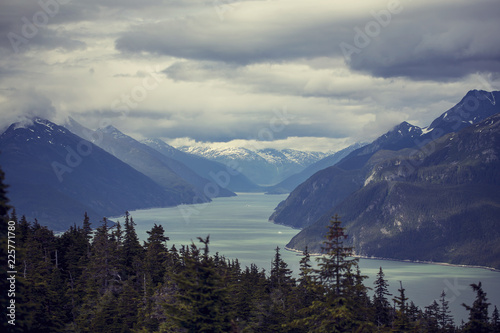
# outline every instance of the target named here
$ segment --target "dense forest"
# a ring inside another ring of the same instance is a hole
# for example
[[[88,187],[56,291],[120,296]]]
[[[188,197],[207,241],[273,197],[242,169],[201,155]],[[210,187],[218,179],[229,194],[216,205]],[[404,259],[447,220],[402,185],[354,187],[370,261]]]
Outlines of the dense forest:
[[[337,215],[332,218],[326,234],[323,249],[324,255],[317,258],[318,264],[313,267],[309,252],[305,251],[301,260],[299,273],[295,279],[277,247],[269,273],[254,265],[242,268],[237,260],[229,260],[222,255],[209,253],[209,236],[199,239],[199,244],[168,248],[166,243],[169,239],[162,225],[156,225],[149,231],[147,240],[141,245],[135,230],[135,222],[127,212],[123,224],[103,219],[95,230],[85,213],[82,226],[74,226],[59,236],[36,221],[30,222],[23,216],[19,218],[14,209],[9,210],[5,186],[0,184],[0,204],[2,220],[2,256],[7,259],[7,237],[15,233],[15,282],[2,275],[2,309],[8,311],[2,320],[3,331],[22,332],[492,332],[500,332],[500,317],[496,305],[492,310],[480,282],[470,285],[476,297],[472,305],[463,304],[469,312],[469,320],[456,328],[444,291],[438,300],[421,310],[406,295],[402,283],[396,295],[389,294],[387,281],[381,267],[373,286],[366,286],[356,258],[351,257],[353,249],[343,244],[347,237]],[[15,311],[8,312],[11,300],[15,299]],[[16,294],[7,296],[7,290]]]

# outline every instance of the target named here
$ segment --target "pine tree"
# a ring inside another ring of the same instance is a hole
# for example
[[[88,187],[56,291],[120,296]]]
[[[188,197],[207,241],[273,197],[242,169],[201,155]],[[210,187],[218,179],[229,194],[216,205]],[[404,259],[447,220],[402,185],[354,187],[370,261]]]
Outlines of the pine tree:
[[[309,251],[307,245],[304,251],[302,259],[300,261],[300,270],[298,282],[298,285],[296,289],[296,293],[298,294],[299,306],[298,304],[299,309],[305,308],[310,306],[317,292],[317,288],[316,284],[314,280],[314,270],[311,263]]]
[[[440,305],[438,319],[439,327],[442,333],[443,332],[449,332],[454,330],[454,325],[453,318],[451,314],[451,310],[449,308],[449,302],[446,298],[446,294],[444,290],[443,290],[440,296]]]
[[[374,280],[375,287],[373,299],[374,299],[373,303],[375,310],[375,317],[376,323],[378,327],[389,325],[390,319],[391,306],[386,296],[391,296],[388,290],[388,283],[385,279],[385,274],[380,266],[379,272],[375,281]]]
[[[400,288],[398,289],[399,295],[394,297],[393,299],[397,308],[396,317],[394,324],[397,332],[403,332],[409,330],[411,327],[408,312],[408,298],[405,294],[405,288],[404,290],[401,280],[400,283]]]
[[[287,263],[281,258],[280,248],[278,246],[275,251],[275,256],[272,262],[272,266],[270,274],[270,287],[273,289],[278,289],[289,293],[294,282],[291,276],[292,272],[288,267]]]
[[[317,272],[320,282],[329,289],[330,292],[335,296],[341,296],[344,291],[343,282],[347,274],[351,272],[353,267],[356,267],[359,260],[358,258],[351,258],[354,252],[352,247],[344,246],[344,240],[348,237],[344,232],[345,228],[341,226],[341,222],[337,214],[330,220],[330,224],[328,227],[328,231],[326,235],[326,239],[323,243],[322,251],[325,255],[317,259],[319,262]]]
[[[424,318],[424,327],[426,332],[439,332],[439,319],[440,307],[438,303],[437,303],[435,299],[431,304],[431,305],[425,307]]]
[[[469,313],[469,320],[465,326],[464,332],[473,332],[477,333],[490,332],[489,320],[488,313],[488,308],[490,304],[487,301],[486,293],[483,291],[481,281],[477,284],[470,284],[471,288],[476,292],[476,298],[472,306],[469,306],[465,304],[462,304],[466,309]]]
[[[124,268],[124,274],[126,278],[131,276],[135,276],[139,273],[141,264],[141,260],[139,259],[143,253],[143,249],[139,241],[137,234],[135,230],[135,223],[132,218],[127,211],[125,214],[124,232],[124,236],[122,246],[122,257]]]
[[[166,271],[166,264],[168,257],[168,250],[165,243],[169,240],[169,237],[165,236],[165,232],[163,226],[154,224],[154,225],[151,231],[147,231],[148,238],[144,245],[145,251],[145,260],[144,264],[147,277],[150,282],[152,287],[155,287],[158,283],[162,282]]]
[[[315,272],[317,276],[318,288],[318,296],[309,307],[298,312],[299,317],[287,326],[300,330],[307,330],[311,332],[368,331],[372,329],[370,323],[364,323],[359,319],[366,315],[364,305],[358,306],[355,299],[368,300],[365,287],[360,283],[364,278],[358,271],[354,273],[352,268],[357,268],[358,259],[352,258],[353,248],[344,245],[344,241],[347,237],[337,214],[330,221],[323,247],[324,256],[318,258],[319,267]]]
[[[269,291],[270,301],[268,313],[265,317],[264,325],[274,332],[282,332],[282,324],[288,321],[291,315],[290,311],[287,307],[290,301],[289,297],[295,283],[291,276],[291,271],[288,267],[287,263],[281,258],[280,249],[278,246],[275,251],[275,256],[272,262],[271,270],[269,280]]]
[[[84,236],[86,240],[87,250],[87,257],[90,257],[90,247],[92,236],[92,230],[91,226],[90,219],[85,211],[84,218],[82,229]]]
[[[180,327],[186,329],[189,333],[202,332],[225,332],[229,331],[231,326],[226,309],[228,304],[226,291],[221,277],[216,270],[213,264],[213,260],[208,253],[209,236],[206,239],[198,238],[204,245],[203,253],[193,242],[189,249],[181,249],[181,256],[184,262],[184,267],[178,274],[172,274],[172,278],[175,283],[177,291],[176,302],[172,304],[165,304],[170,317],[177,322]]]
[[[494,333],[500,333],[500,317],[499,312],[497,306],[495,306],[494,309],[493,314],[492,312],[491,326]]]

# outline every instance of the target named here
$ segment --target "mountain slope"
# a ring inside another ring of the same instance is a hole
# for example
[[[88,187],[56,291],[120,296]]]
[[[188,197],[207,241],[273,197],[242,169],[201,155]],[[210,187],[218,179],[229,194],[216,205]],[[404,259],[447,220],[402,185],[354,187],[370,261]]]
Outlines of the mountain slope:
[[[371,143],[352,152],[334,166],[320,171],[292,191],[287,199],[279,204],[269,219],[273,222],[300,228],[310,225],[356,190],[360,189],[371,175],[373,166],[386,158],[390,153],[404,148],[421,147],[426,144],[452,130],[453,127],[436,127],[423,130],[406,122],[403,122]],[[457,105],[444,113],[439,118],[447,119],[446,114],[453,114],[453,124],[459,123],[462,128],[481,121],[490,116],[500,111],[500,104],[495,102],[500,99],[500,92],[470,91]],[[477,107],[468,113],[462,112],[464,102],[469,100],[476,97]],[[375,156],[376,152],[384,152]],[[447,126],[449,122],[445,121]]]
[[[111,125],[104,128],[93,131],[86,129],[75,121],[70,118],[68,128],[78,135],[82,135],[90,133],[95,139],[95,143],[108,152],[147,176],[159,184],[167,191],[182,197],[182,203],[198,203],[210,201],[212,197],[225,196],[231,196],[236,194],[226,189],[221,188],[215,183],[211,184],[208,192],[204,189],[210,181],[201,177],[182,163],[170,158],[124,134]]]
[[[407,149],[387,155],[385,151],[374,154],[384,154],[385,158],[374,164],[370,179],[366,184],[293,238],[287,247],[301,249],[307,245],[314,250],[319,250],[321,235],[331,215],[337,214],[341,216],[358,254],[372,256],[408,260],[420,260],[458,264],[479,265],[500,268],[500,163],[500,113],[465,129],[457,133],[451,133],[419,149]]]
[[[145,144],[166,156],[183,163],[203,178],[210,180],[225,186],[229,190],[237,192],[250,192],[261,191],[262,189],[251,181],[239,171],[232,168],[221,163],[209,160],[203,157],[183,152],[171,146],[159,139],[146,139],[141,142]]]
[[[92,219],[97,220],[103,217],[122,214],[127,210],[178,205],[183,202],[179,196],[168,193],[152,180],[102,149],[72,133],[65,128],[43,119],[36,118],[28,125],[12,124],[0,137],[0,163],[6,175],[5,183],[9,185],[8,193],[12,205],[16,207],[19,214],[24,214],[31,220],[37,218],[39,222],[56,230],[63,230],[83,219],[83,215],[86,210]]]
[[[371,165],[366,165],[374,153],[382,149],[398,148],[410,145],[421,133],[421,129],[404,122],[380,137],[370,144],[355,150],[335,165],[322,170],[316,173],[293,190],[285,201],[279,204],[269,219],[275,223],[282,224],[298,228],[303,228],[313,223],[327,211],[339,203],[352,193],[362,187],[369,172]]]

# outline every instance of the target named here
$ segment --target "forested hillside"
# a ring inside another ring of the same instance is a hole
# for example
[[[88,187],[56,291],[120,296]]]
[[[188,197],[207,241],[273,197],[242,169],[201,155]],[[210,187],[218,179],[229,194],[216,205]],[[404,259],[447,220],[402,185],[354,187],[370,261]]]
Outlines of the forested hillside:
[[[477,124],[444,136],[419,149],[407,149],[396,152],[380,151],[373,155],[368,163],[372,167],[363,187],[329,210],[312,225],[302,230],[287,246],[300,250],[307,246],[314,250],[319,250],[323,231],[329,220],[329,215],[336,213],[341,214],[352,237],[352,244],[360,255],[407,260],[418,260],[500,268],[499,252],[500,226],[498,217],[500,213],[500,163],[499,157],[500,125],[500,113]]]
[[[367,286],[363,282],[366,277],[360,272],[357,259],[352,258],[353,248],[345,245],[346,234],[337,215],[331,220],[322,249],[325,255],[318,258],[317,269],[313,268],[309,252],[305,251],[301,260],[299,278],[294,278],[278,247],[268,273],[254,265],[242,268],[237,260],[228,260],[222,255],[209,253],[209,236],[199,239],[200,243],[179,248],[167,247],[168,238],[162,225],[155,225],[148,233],[148,239],[141,245],[137,237],[133,218],[126,214],[123,224],[110,225],[105,218],[94,230],[86,215],[81,226],[75,226],[58,236],[46,227],[13,214],[2,216],[2,242],[6,239],[6,221],[15,226],[16,258],[15,317],[10,322],[2,321],[4,331],[19,332],[262,332],[500,332],[500,318],[497,308],[490,306],[480,282],[470,285],[477,298],[472,304],[463,304],[471,314],[468,322],[456,328],[444,291],[438,300],[421,309],[405,296],[404,281],[396,294],[391,296],[381,267],[373,286]]]

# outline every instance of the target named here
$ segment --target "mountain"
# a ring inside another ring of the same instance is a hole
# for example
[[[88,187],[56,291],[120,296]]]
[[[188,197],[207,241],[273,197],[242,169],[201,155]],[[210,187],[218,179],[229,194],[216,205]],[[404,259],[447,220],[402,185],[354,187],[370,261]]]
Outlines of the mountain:
[[[141,142],[168,157],[183,163],[195,172],[202,177],[223,185],[228,189],[235,192],[251,192],[262,191],[262,188],[251,181],[239,171],[216,161],[212,161],[206,158],[192,154],[186,153],[171,146],[159,139],[146,139]]]
[[[450,133],[420,148],[406,149],[395,152],[379,151],[372,156],[367,164],[372,165],[370,174],[363,186],[334,207],[325,212],[318,220],[295,236],[287,246],[291,248],[302,249],[307,245],[313,251],[319,251],[321,237],[332,215],[339,213],[350,237],[350,241],[359,255],[408,260],[419,260],[500,268],[500,170],[500,114],[495,114],[485,120],[454,133]]]
[[[34,118],[30,124],[12,124],[0,137],[0,164],[6,176],[5,182],[9,185],[8,196],[19,214],[24,214],[30,220],[37,219],[42,224],[56,230],[64,230],[75,223],[80,223],[86,211],[94,221],[103,217],[120,215],[129,210],[157,207],[175,206],[183,202],[185,198],[181,195],[166,192],[162,187],[146,176],[102,149],[74,134],[65,128],[42,118]]]
[[[267,189],[267,194],[276,194],[289,193],[299,185],[310,177],[317,172],[321,170],[334,165],[340,161],[350,153],[355,150],[365,145],[366,144],[361,143],[357,143],[350,146],[332,154],[327,156],[320,160],[310,165],[300,172],[292,175],[287,178],[279,183]]]
[[[147,176],[163,187],[166,191],[182,197],[182,203],[198,203],[209,202],[213,197],[226,196],[234,196],[234,193],[225,188],[222,188],[215,183],[201,177],[185,165],[162,154],[156,150],[124,134],[116,128],[110,125],[106,127],[93,131],[85,128],[72,119],[68,119],[67,127],[77,135],[86,135],[90,138],[93,137],[96,144],[100,147]]]
[[[454,125],[459,123],[461,128],[477,123],[500,111],[500,104],[495,102],[500,99],[500,91],[490,92],[473,90],[469,92],[458,104],[441,115],[438,119],[448,119],[443,128],[429,126],[426,130],[405,122],[400,124],[368,145],[355,150],[335,165],[318,172],[291,192],[287,199],[279,204],[269,219],[273,222],[299,228],[307,227],[317,221],[321,216],[340,203],[351,194],[364,186],[367,179],[370,175],[374,166],[392,152],[407,148],[422,147],[426,144],[453,130]],[[469,103],[475,97],[475,109],[469,108],[469,112],[464,111],[465,102]],[[381,153],[373,157],[377,152]]]
[[[245,148],[227,148],[199,147],[185,147],[179,147],[179,150],[192,154],[204,157],[210,160],[219,162],[233,167],[239,170],[253,182],[259,185],[273,185],[292,175],[301,171],[308,166],[326,156],[326,154],[319,152],[306,152],[290,149],[276,150],[278,149],[259,149],[253,150]]]

